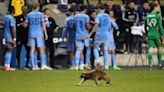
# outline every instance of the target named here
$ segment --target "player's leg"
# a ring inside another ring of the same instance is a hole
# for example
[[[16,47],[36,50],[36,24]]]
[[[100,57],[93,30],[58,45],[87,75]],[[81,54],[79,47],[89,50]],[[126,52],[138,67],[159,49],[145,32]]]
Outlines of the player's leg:
[[[159,68],[162,68],[162,60],[161,47],[161,40],[160,39],[156,39],[155,42],[157,48],[157,52],[158,64]]]
[[[75,62],[76,70],[78,70],[79,66],[80,55],[83,49],[84,45],[84,43],[80,40],[76,40],[75,45],[76,43],[76,49],[75,58]]]
[[[85,62],[86,60],[85,67],[85,68],[90,69],[91,69],[91,60],[90,62],[91,54],[91,50],[90,39],[87,39],[83,42],[85,43],[86,51]]]
[[[153,55],[152,55],[155,45],[154,40],[148,40],[148,58],[150,70],[152,68],[153,64]]]
[[[116,56],[116,51],[115,53],[116,46],[114,41],[110,41],[109,44],[109,48],[108,46],[109,50],[109,54],[111,51],[111,58],[113,70],[121,70],[121,68],[119,68],[116,64],[117,57]]]
[[[15,69],[10,67],[12,54],[13,48],[12,44],[8,42],[6,42],[6,50],[5,57],[4,66],[4,70],[8,71],[12,70],[16,70]]]
[[[99,67],[100,63],[99,49],[99,47],[102,43],[103,42],[99,40],[95,40],[94,43],[94,54],[95,60],[94,64],[95,68],[98,67]]]
[[[37,45],[37,46],[39,49],[40,54],[39,52],[41,60],[41,69],[44,70],[53,70],[51,68],[47,66],[47,62],[45,61],[47,61],[46,54],[45,42],[44,38],[38,38],[36,39]]]
[[[35,39],[34,38],[30,38],[28,42],[28,44],[30,47],[30,54],[31,68],[32,70],[36,70],[34,69],[35,67]]]
[[[108,52],[109,48],[108,50],[109,42],[108,40],[104,40],[103,42],[104,48],[103,46],[104,50],[103,53],[104,51],[104,69],[107,70],[109,69],[109,50]]]
[[[83,49],[80,54],[79,67],[80,70],[84,70],[84,56]]]
[[[70,69],[73,70],[75,69],[75,57],[74,59],[75,53],[75,42],[73,41],[69,41],[67,45],[69,47],[67,47],[69,51],[69,57],[71,65]]]

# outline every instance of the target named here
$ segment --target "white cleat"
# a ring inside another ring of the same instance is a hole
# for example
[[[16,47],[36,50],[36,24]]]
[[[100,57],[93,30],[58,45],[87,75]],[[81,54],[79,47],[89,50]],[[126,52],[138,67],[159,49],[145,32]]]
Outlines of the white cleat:
[[[52,68],[45,65],[41,67],[41,70],[52,70]]]
[[[30,70],[35,70],[33,71],[37,70],[41,70],[40,69],[39,67],[34,67]]]

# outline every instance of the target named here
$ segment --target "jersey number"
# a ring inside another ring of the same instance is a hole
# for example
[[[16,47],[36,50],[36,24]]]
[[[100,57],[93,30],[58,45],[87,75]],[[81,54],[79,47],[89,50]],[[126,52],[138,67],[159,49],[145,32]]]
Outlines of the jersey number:
[[[155,27],[157,23],[157,20],[155,19],[148,19],[147,21],[147,25],[150,27]]]

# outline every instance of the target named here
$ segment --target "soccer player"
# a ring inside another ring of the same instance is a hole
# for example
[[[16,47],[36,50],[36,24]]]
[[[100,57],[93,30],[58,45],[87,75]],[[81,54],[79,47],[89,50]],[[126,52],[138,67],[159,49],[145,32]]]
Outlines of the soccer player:
[[[71,64],[71,65],[70,69],[73,70],[75,69],[75,57],[74,59],[75,53],[75,30],[74,15],[74,11],[70,9],[68,13],[67,12],[68,17],[66,18],[63,31],[62,37],[66,42],[67,40],[67,48],[69,52],[69,57]],[[66,36],[67,39],[66,40],[64,39]]]
[[[16,43],[16,22],[13,16],[13,15],[15,12],[15,10],[13,6],[10,6],[9,9],[8,13],[9,12],[6,16],[5,15],[3,22],[4,20],[4,34],[6,45],[5,61],[4,64],[4,70],[9,71],[15,70],[15,69],[10,67],[11,60],[13,48],[15,47]]]
[[[108,35],[109,39],[108,37],[109,41],[109,45],[108,49],[109,47],[109,52],[111,52],[111,58],[113,70],[121,70],[121,68],[117,67],[116,62],[117,57],[116,56],[116,52],[115,51],[116,47],[113,35],[113,30],[114,32],[113,27],[116,31],[117,30],[119,29],[117,23],[116,25],[113,11],[109,11],[108,13],[111,19],[111,26],[112,26],[110,30],[109,28],[109,37]]]
[[[100,5],[100,7],[98,7],[98,11],[99,13],[96,18],[95,21],[96,24],[95,25],[92,31],[88,36],[89,38],[90,36],[90,35],[96,31],[94,45],[94,49],[95,63],[95,67],[100,67],[100,62],[99,49],[101,45],[103,46],[104,58],[104,68],[105,70],[109,69],[108,63],[109,59],[109,54],[108,50],[109,42],[109,29],[111,29],[111,22],[112,22],[108,14],[107,13],[103,13],[105,12],[105,8],[104,5]]]
[[[150,68],[149,68],[151,71],[153,64],[153,56],[152,54],[155,47],[157,47],[158,53],[157,55],[158,59],[158,64],[160,68],[162,67],[161,58],[161,37],[163,42],[164,42],[164,32],[162,24],[162,20],[159,14],[157,14],[158,9],[158,5],[155,4],[152,13],[150,13],[146,18],[145,23],[146,37],[147,35],[146,39],[148,42],[148,59]]]
[[[86,15],[86,6],[81,6],[80,9],[80,13],[75,15],[74,17],[75,25],[76,37],[75,35],[76,41],[75,40],[76,47],[75,60],[76,70],[80,70],[78,69],[82,70],[84,69],[84,65],[83,58],[81,55],[82,55],[81,53],[83,52],[84,44],[86,47],[86,65],[90,64],[90,51],[91,53],[90,49],[91,51],[90,44],[90,39],[87,38],[88,32],[89,26],[90,28],[89,21],[90,19],[88,15]]]
[[[28,44],[30,47],[30,57],[32,65],[32,70],[35,70],[39,68],[36,68],[34,63],[35,61],[35,50],[36,48],[34,47],[38,47],[40,53],[41,63],[41,68],[42,70],[46,69],[47,70],[51,70],[51,68],[47,66],[46,61],[45,45],[45,40],[49,39],[48,38],[48,37],[45,24],[44,19],[44,14],[40,12],[39,13],[40,5],[41,4],[38,3],[34,4],[33,9],[34,10],[27,15],[26,24],[25,26],[27,26],[28,24],[29,28],[29,37]]]

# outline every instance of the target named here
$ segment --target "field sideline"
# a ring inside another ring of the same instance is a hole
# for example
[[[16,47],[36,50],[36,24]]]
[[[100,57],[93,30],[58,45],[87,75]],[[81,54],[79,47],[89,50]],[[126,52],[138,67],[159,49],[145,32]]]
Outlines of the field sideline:
[[[129,69],[125,70],[119,71],[114,71],[110,70],[107,72],[111,75],[112,81],[112,85],[106,85],[105,82],[101,81],[102,85],[98,86],[94,86],[94,82],[93,81],[89,81],[85,82],[81,87],[75,85],[80,81],[79,76],[81,72],[81,71],[60,70],[46,71],[19,71],[7,72],[0,70],[0,92],[164,92],[164,86],[163,88],[164,82],[164,71],[162,70],[155,70],[149,71],[145,69]]]

